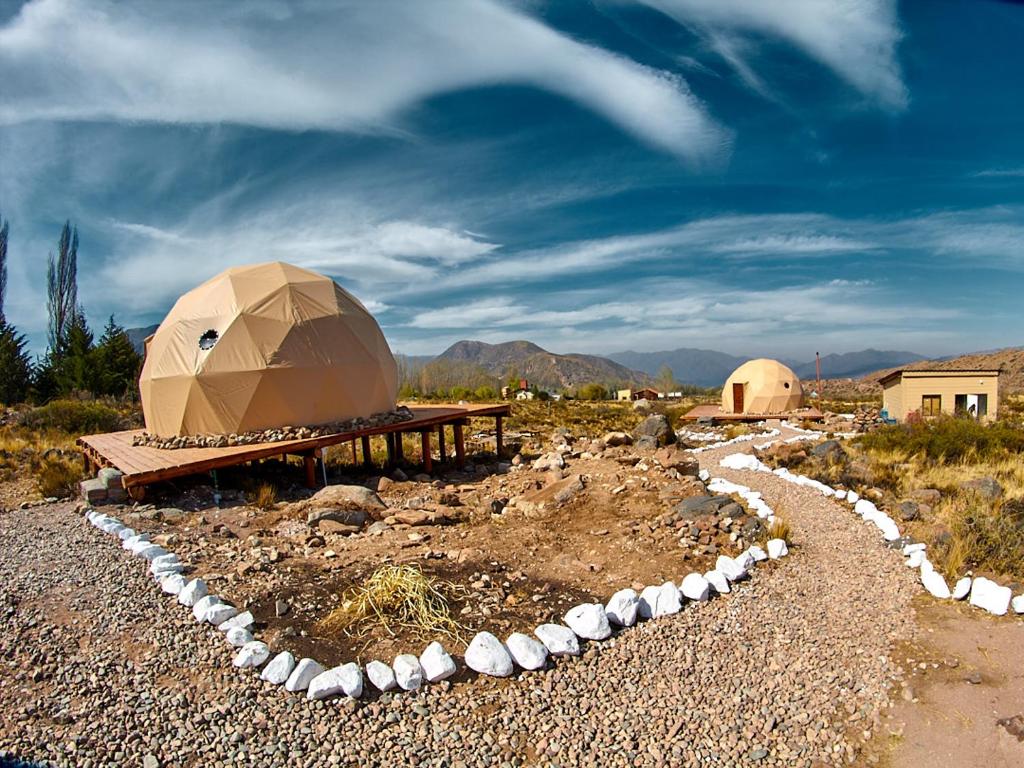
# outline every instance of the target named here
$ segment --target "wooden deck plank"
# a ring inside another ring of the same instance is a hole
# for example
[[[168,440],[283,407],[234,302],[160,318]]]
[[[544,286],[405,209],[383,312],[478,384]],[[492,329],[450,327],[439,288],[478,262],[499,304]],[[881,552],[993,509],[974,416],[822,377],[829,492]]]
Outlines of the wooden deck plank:
[[[237,465],[251,461],[285,454],[306,455],[315,450],[362,438],[390,433],[415,432],[446,424],[462,421],[469,417],[506,416],[510,415],[510,404],[493,405],[441,406],[412,406],[413,419],[401,423],[314,438],[219,448],[191,448],[167,450],[131,444],[134,438],[142,430],[134,430],[83,436],[76,443],[98,463],[113,466],[123,473],[123,484],[127,488]]]

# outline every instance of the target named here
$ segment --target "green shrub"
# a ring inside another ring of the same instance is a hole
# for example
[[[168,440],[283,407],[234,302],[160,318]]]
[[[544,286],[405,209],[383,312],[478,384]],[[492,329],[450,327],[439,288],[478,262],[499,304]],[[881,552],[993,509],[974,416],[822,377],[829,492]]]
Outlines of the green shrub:
[[[1019,453],[1024,451],[1024,431],[1004,422],[987,425],[970,419],[948,417],[919,423],[888,426],[858,438],[858,443],[869,450],[900,452],[907,456],[922,455],[934,461],[953,463],[970,458],[991,458],[1008,453]]]
[[[122,427],[123,420],[121,414],[115,409],[104,403],[96,401],[57,400],[26,412],[21,417],[21,425],[35,429],[57,429],[75,435],[115,431]]]

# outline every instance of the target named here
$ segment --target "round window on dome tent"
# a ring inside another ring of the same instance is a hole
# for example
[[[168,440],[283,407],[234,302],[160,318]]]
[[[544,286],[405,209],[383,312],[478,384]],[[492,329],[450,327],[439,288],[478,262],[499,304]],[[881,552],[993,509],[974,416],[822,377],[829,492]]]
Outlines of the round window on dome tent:
[[[199,340],[199,346],[201,350],[208,351],[216,344],[219,338],[219,334],[216,330],[210,329],[203,333]]]

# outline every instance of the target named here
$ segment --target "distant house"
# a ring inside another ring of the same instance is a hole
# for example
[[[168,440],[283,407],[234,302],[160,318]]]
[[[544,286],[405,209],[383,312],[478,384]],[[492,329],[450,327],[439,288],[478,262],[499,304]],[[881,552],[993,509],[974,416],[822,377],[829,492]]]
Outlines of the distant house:
[[[532,401],[534,398],[534,392],[527,390],[522,390],[516,393],[515,398],[518,401]]]
[[[654,400],[658,400],[661,396],[656,390],[649,388],[636,389],[638,390],[629,389],[617,390],[615,400],[618,401],[636,401],[641,399]]]
[[[617,390],[615,400],[621,402],[625,401],[629,402],[632,398],[632,389],[623,389],[621,390]]]
[[[989,421],[997,419],[999,369],[917,370],[902,369],[892,372],[878,381],[883,386],[883,407],[891,418],[904,422],[910,413],[917,413],[924,417],[933,417],[941,414],[970,416],[980,420]]]

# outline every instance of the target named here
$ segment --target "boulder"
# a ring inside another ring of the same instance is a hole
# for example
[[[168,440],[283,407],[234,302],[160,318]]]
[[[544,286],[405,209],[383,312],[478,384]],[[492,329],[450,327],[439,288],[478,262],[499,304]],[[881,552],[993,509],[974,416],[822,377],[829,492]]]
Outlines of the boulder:
[[[285,689],[289,692],[298,692],[306,690],[313,679],[324,672],[323,667],[313,659],[309,658],[303,658],[297,664],[285,683]]]
[[[676,436],[666,416],[662,414],[651,414],[642,421],[632,432],[632,436],[635,442],[643,437],[654,438],[657,446],[666,446],[676,442]]]
[[[559,470],[565,467],[565,463],[562,454],[557,452],[551,452],[541,456],[533,462],[532,467],[535,471],[545,472],[553,470]]]
[[[262,680],[277,685],[284,684],[289,678],[295,667],[295,660],[293,655],[287,651],[282,651],[273,658],[264,668],[260,676]]]
[[[559,624],[542,624],[536,628],[534,634],[544,645],[551,656],[578,656],[580,652],[577,635],[569,628]]]
[[[343,693],[352,698],[358,698],[362,693],[363,685],[362,672],[357,664],[350,662],[320,673],[309,681],[307,691],[307,700],[320,700]]]
[[[184,577],[179,574],[170,574],[161,579],[160,584],[162,591],[171,595],[178,595],[186,584]]]
[[[598,603],[592,603],[578,605],[570,609],[563,618],[566,625],[580,638],[597,641],[607,639],[611,634],[611,629],[608,618],[602,605]]]
[[[333,519],[344,524],[355,524],[347,521],[362,519],[361,526],[370,517],[385,510],[387,506],[374,491],[361,485],[331,485],[325,487],[309,498],[289,504],[284,511],[287,517],[294,519],[305,515],[308,522],[315,524],[319,521],[321,510],[324,514],[324,519]],[[352,516],[346,516],[345,512],[358,513]]]
[[[834,439],[830,439],[822,442],[810,449],[810,454],[813,456],[835,462],[840,461],[846,458],[845,452],[839,441]]]
[[[720,594],[726,594],[730,592],[729,582],[724,574],[716,570],[705,572],[704,578],[715,591]]]
[[[193,616],[197,622],[204,622],[207,610],[215,605],[223,603],[219,597],[211,595],[206,595],[195,602],[192,608]]]
[[[107,489],[122,489],[122,481],[123,473],[118,469],[110,467],[106,467],[99,470],[96,479],[102,482],[103,486]]]
[[[972,491],[984,498],[993,501],[997,500],[1003,496],[1003,489],[1000,483],[991,477],[983,477],[963,482],[960,484],[960,488],[968,491]]]
[[[740,566],[734,559],[724,555],[720,555],[717,559],[715,569],[723,574],[730,582],[734,582],[744,578],[747,574],[745,569]],[[771,556],[772,549],[769,541],[769,555]]]
[[[547,648],[541,643],[525,634],[516,632],[510,635],[506,642],[506,648],[517,665],[526,670],[538,670],[545,666],[548,654]]]
[[[659,593],[654,618],[678,613],[682,607],[682,596],[677,586],[672,581],[666,581],[659,589]]]
[[[707,580],[699,574],[695,573],[689,573],[682,581],[680,590],[687,599],[700,602],[708,600],[710,593],[711,586]]]
[[[951,593],[945,580],[942,575],[932,569],[927,570],[923,570],[921,576],[922,584],[929,593],[935,597],[941,599],[947,599],[951,597]]]
[[[625,432],[617,431],[613,431],[605,434],[601,440],[605,446],[611,447],[631,445],[633,441],[631,436]]]
[[[204,621],[214,626],[218,626],[237,615],[237,608],[228,604],[220,603],[209,608],[205,614]]]
[[[235,627],[247,629],[252,626],[254,622],[254,618],[251,612],[246,611],[232,617],[217,626],[219,631],[226,632]]]
[[[419,657],[419,662],[426,680],[431,683],[436,683],[449,677],[456,672],[456,665],[453,659],[445,650],[439,642],[435,641],[430,643]]]
[[[423,679],[423,670],[419,660],[415,655],[409,654],[401,654],[396,657],[393,664],[393,668],[397,684],[402,690],[409,691],[416,690],[422,685]]]
[[[932,488],[925,488],[911,491],[909,495],[914,499],[920,502],[933,506],[941,501],[942,495],[939,490]]]
[[[658,601],[660,596],[660,587],[651,585],[644,588],[641,592],[638,599],[638,614],[640,618],[647,619],[653,618],[656,614]]]
[[[207,588],[205,583],[201,578],[197,578],[190,581],[182,588],[177,597],[179,604],[190,608],[196,604],[199,600],[207,595]]]
[[[778,559],[787,555],[788,555],[788,547],[784,539],[772,539],[767,542],[767,551],[770,559]]]
[[[952,598],[956,600],[964,600],[970,592],[972,583],[972,579],[966,576],[959,579],[954,586],[952,593]]]
[[[243,647],[254,639],[252,634],[248,629],[240,627],[231,627],[225,634],[227,642],[234,647]]]
[[[311,509],[307,514],[307,522],[322,529],[327,522],[351,527],[358,529],[367,523],[369,516],[365,509],[349,509],[324,507]]]
[[[654,454],[654,458],[666,470],[673,469],[685,476],[696,477],[699,472],[699,463],[694,455],[676,445],[670,445],[658,449]]]
[[[108,490],[102,480],[96,479],[89,479],[80,482],[79,486],[81,498],[88,504],[100,504],[107,500]]]
[[[471,641],[464,655],[465,662],[470,668],[479,673],[499,677],[507,677],[511,675],[514,668],[511,656],[499,639],[489,632],[479,632]]]
[[[1008,587],[1004,587],[984,577],[978,577],[973,580],[970,595],[970,604],[983,609],[994,615],[1006,615],[1012,596],[1012,590]]]
[[[396,687],[397,683],[396,677],[394,671],[391,666],[376,660],[372,660],[366,666],[366,674],[371,683],[381,692],[386,692]]]
[[[233,665],[238,668],[254,668],[263,664],[269,657],[270,652],[268,647],[264,642],[252,640],[243,645],[233,660]]]
[[[579,474],[574,474],[553,484],[549,489],[552,499],[555,504],[560,506],[570,501],[578,494],[584,490],[583,480]]]
[[[605,607],[606,615],[611,622],[621,626],[629,627],[635,624],[638,612],[639,598],[634,589],[627,588],[618,591],[612,596]]]
[[[633,410],[644,411],[649,411],[652,407],[650,401],[645,398],[642,398],[635,401],[632,406]]]
[[[919,519],[921,512],[918,502],[911,500],[902,500],[898,506],[898,513],[901,520],[905,522],[909,522]]]

